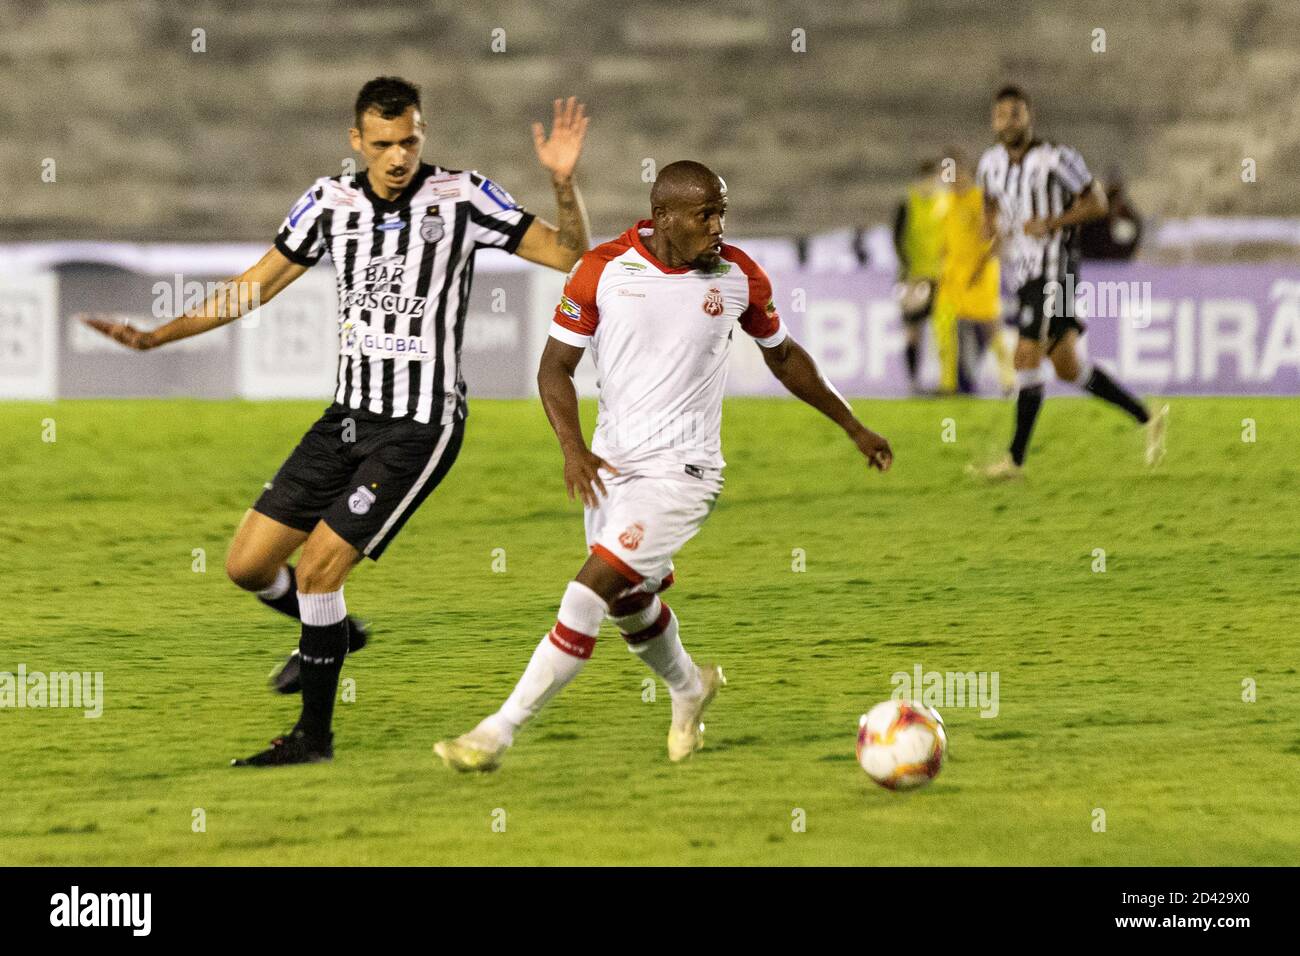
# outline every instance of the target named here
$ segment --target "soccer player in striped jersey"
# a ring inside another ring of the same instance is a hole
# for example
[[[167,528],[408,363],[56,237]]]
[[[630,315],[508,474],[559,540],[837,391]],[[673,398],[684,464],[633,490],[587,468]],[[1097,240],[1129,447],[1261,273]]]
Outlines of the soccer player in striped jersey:
[[[1017,295],[1019,338],[1014,358],[1018,388],[1015,430],[1007,457],[981,472],[994,480],[1020,477],[1031,434],[1044,398],[1043,357],[1049,358],[1059,379],[1074,383],[1124,411],[1147,429],[1146,461],[1153,466],[1164,456],[1167,404],[1152,415],[1141,401],[1099,367],[1079,360],[1077,343],[1086,326],[1076,317],[1072,295],[1078,274],[1078,226],[1106,215],[1106,194],[1092,176],[1080,154],[1072,148],[1034,138],[1029,98],[1016,86],[1006,86],[995,95],[992,111],[992,128],[998,142],[982,154],[975,179],[984,192],[986,217],[991,232],[998,237],[1002,267]]]
[[[721,412],[729,353],[736,325],[757,341],[767,366],[790,392],[837,423],[872,467],[887,471],[893,459],[887,440],[865,427],[780,322],[767,274],[740,249],[723,243],[726,184],[704,165],[686,160],[663,167],[650,193],[652,219],[640,221],[617,239],[589,251],[569,276],[539,367],[540,397],[564,454],[564,477],[569,496],[583,499],[589,556],[563,595],[554,625],[537,646],[518,683],[501,708],[458,739],[438,741],[434,749],[447,765],[466,772],[495,769],[518,730],[577,675],[592,653],[601,624],[607,618],[620,629],[630,650],[668,684],[673,706],[666,751],[673,762],[687,758],[702,745],[701,716],[724,680],[717,665],[698,666],[682,646],[676,614],[657,595],[673,582],[673,556],[703,525],[722,491]],[[582,436],[573,374],[590,347],[600,380],[600,413],[590,449]]]
[[[88,323],[128,347],[145,350],[223,326],[275,296],[328,253],[338,276],[340,352],[334,400],[276,473],[236,531],[225,566],[230,579],[273,608],[302,622],[299,649],[272,678],[278,691],[302,691],[302,712],[293,730],[273,740],[269,749],[233,764],[258,766],[316,762],[333,757],[332,712],[344,655],[364,643],[365,630],[346,613],[343,584],[361,557],[376,560],[457,459],[468,407],[459,359],[476,251],[493,247],[560,271],[569,271],[589,245],[587,222],[573,177],[588,123],[582,104],[556,100],[551,134],[535,123],[532,134],[539,162],[550,172],[558,204],[557,227],[523,210],[502,187],[476,172],[451,170],[421,162],[426,129],[417,87],[397,77],[380,77],[364,85],[356,100],[351,145],[367,162],[364,172],[319,178],[291,208],[268,254],[201,306],[150,332],[95,317]],[[288,560],[302,548],[296,569]]]

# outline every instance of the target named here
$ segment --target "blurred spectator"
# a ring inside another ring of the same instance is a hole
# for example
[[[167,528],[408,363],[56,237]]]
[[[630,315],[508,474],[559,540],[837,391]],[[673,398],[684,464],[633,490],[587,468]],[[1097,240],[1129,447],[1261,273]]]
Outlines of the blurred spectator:
[[[984,212],[984,196],[974,177],[974,170],[963,150],[950,146],[947,151],[952,196],[944,224],[943,270],[933,314],[933,327],[940,360],[939,393],[975,393],[977,373],[986,350],[992,347],[998,359],[999,375],[1004,393],[1009,391],[1014,382],[1012,350],[1002,335],[999,263]]]
[[[894,227],[894,241],[899,261],[898,287],[906,338],[906,362],[910,385],[914,393],[919,391],[918,377],[920,349],[925,320],[930,316],[942,267],[942,253],[944,238],[944,222],[952,195],[940,180],[938,161],[926,160],[919,165],[917,173],[896,213]]]
[[[1108,212],[1106,218],[1084,224],[1081,229],[1081,255],[1086,259],[1128,260],[1133,257],[1140,243],[1142,227],[1140,218],[1128,199],[1122,176],[1117,168],[1112,167],[1107,173],[1104,183],[1108,204]]]

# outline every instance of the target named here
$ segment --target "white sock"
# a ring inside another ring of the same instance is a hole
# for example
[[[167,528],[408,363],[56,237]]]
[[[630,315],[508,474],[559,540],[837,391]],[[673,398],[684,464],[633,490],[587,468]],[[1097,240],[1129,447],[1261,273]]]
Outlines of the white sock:
[[[624,632],[630,650],[666,682],[674,699],[680,696],[693,696],[701,692],[698,669],[680,641],[678,620],[672,609],[656,597],[651,606],[637,615],[628,616],[643,619],[652,608],[656,611],[652,622],[638,631]]]
[[[499,711],[479,724],[508,744],[512,741],[514,732],[534,716],[576,676],[592,653],[600,625],[608,611],[607,603],[589,588],[575,581],[569,583],[560,606],[556,624],[538,645],[518,683]]]
[[[302,624],[312,626],[323,627],[336,624],[343,620],[347,615],[343,589],[331,592],[306,594],[298,590],[298,599]]]
[[[257,593],[257,597],[270,601],[278,600],[288,592],[292,579],[291,575],[287,566],[281,565],[272,584]]]

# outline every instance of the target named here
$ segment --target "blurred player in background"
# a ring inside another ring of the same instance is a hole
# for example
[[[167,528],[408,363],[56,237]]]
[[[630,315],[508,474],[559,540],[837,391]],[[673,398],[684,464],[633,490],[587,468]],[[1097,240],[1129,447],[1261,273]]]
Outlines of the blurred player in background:
[[[1075,149],[1034,138],[1029,98],[1016,86],[1006,86],[994,96],[991,126],[998,142],[983,153],[977,169],[977,183],[984,190],[986,216],[991,233],[997,236],[1003,269],[1009,274],[1009,285],[1016,289],[1019,335],[1015,356],[1018,387],[1015,430],[1007,457],[981,471],[986,477],[1000,479],[1020,477],[1030,437],[1044,398],[1045,381],[1041,365],[1044,356],[1050,360],[1059,379],[1070,382],[1124,411],[1146,428],[1146,462],[1154,466],[1164,456],[1167,404],[1152,415],[1141,401],[1099,367],[1079,359],[1077,343],[1086,326],[1075,316],[1074,290],[1079,270],[1078,232],[1080,224],[1106,216],[1106,196]]]
[[[262,766],[317,762],[333,758],[332,713],[344,656],[364,643],[364,631],[347,615],[343,584],[362,556],[377,560],[405,523],[448,472],[460,450],[468,408],[459,361],[476,250],[495,247],[560,271],[570,270],[588,246],[588,228],[573,178],[588,123],[581,103],[556,101],[552,134],[534,123],[533,140],[540,163],[552,174],[560,226],[551,226],[519,207],[505,190],[480,174],[447,169],[421,162],[426,130],[417,87],[397,77],[380,77],[364,85],[355,102],[351,146],[367,160],[365,171],[319,178],[290,210],[269,253],[203,305],[150,332],[98,318],[88,324],[132,349],[149,349],[226,325],[277,295],[328,253],[338,276],[340,352],[334,402],[304,437],[245,516],[231,544],[225,570],[233,582],[302,624],[299,649],[274,677],[276,690],[302,692],[302,712],[292,731],[273,740],[269,748],[233,765]],[[302,547],[297,569],[287,561]]]
[[[725,183],[704,165],[686,160],[663,167],[651,191],[652,217],[586,254],[568,279],[537,374],[541,399],[564,454],[564,478],[569,495],[582,497],[589,557],[565,592],[553,628],[540,642],[516,687],[500,709],[460,738],[435,743],[435,752],[450,766],[463,771],[495,769],[517,731],[578,674],[592,653],[602,621],[610,617],[630,647],[669,686],[673,711],[667,743],[669,760],[682,761],[702,746],[701,716],[724,680],[717,665],[697,666],[681,644],[677,616],[657,595],[673,581],[673,555],[700,530],[722,491],[721,414],[728,359],[735,323],[758,342],[766,365],[790,392],[839,424],[872,466],[887,471],[893,459],[888,441],[863,426],[803,348],[789,338],[776,310],[767,274],[740,250],[722,242],[727,199]],[[600,413],[590,450],[583,439],[573,374],[590,346],[600,379]]]
[[[964,151],[950,147],[943,162],[951,167],[951,195],[943,227],[942,272],[936,302],[936,313],[951,317],[957,328],[956,386],[958,391],[969,394],[975,392],[977,371],[986,349],[991,346],[997,358],[1002,389],[1007,396],[1013,393],[1015,385],[1012,351],[1001,334],[1000,270],[993,244],[985,225],[983,192],[975,182],[973,169]],[[936,317],[936,334],[940,323]]]
[[[926,318],[931,318],[941,273],[944,223],[951,194],[940,178],[939,164],[932,159],[920,163],[916,177],[908,186],[905,198],[896,211],[893,237],[899,264],[898,282],[903,324],[906,338],[906,366],[912,393],[920,393],[919,366]],[[941,373],[947,358],[951,372],[947,391],[954,391],[956,382],[956,346],[952,328],[949,324],[942,330],[936,327],[935,334],[940,353]]]

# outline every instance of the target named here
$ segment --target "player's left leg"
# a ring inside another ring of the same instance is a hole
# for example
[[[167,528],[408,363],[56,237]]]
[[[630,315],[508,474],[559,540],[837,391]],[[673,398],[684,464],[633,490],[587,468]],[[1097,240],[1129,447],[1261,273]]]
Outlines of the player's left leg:
[[[1147,426],[1147,446],[1146,457],[1148,464],[1154,464],[1164,455],[1165,435],[1168,406],[1163,406],[1154,416],[1141,401],[1101,368],[1079,359],[1077,345],[1080,333],[1071,327],[1065,331],[1049,350],[1048,355],[1059,379],[1078,385],[1091,394],[1125,411],[1140,424]]]
[[[669,759],[676,762],[684,759],[702,747],[704,727],[700,719],[725,679],[717,665],[698,666],[685,649],[680,638],[680,627],[676,612],[656,593],[626,592],[611,605],[609,617],[618,628],[629,650],[661,678],[669,688],[672,710],[668,742]]]
[[[961,394],[976,394],[978,374],[991,337],[991,328],[989,323],[959,315],[957,319],[958,338],[957,355],[957,388]]]
[[[348,650],[348,620],[342,585],[362,553],[321,520],[304,545],[297,571],[297,592],[301,623],[299,653],[302,706],[300,717],[290,733],[273,740],[270,748],[244,760],[231,761],[235,766],[261,766],[316,762],[332,759],[332,714],[342,665]]]
[[[938,391],[939,395],[954,395],[958,389],[958,375],[959,351],[957,315],[950,298],[941,294],[937,298],[932,315],[933,332],[939,360],[940,373]]]

